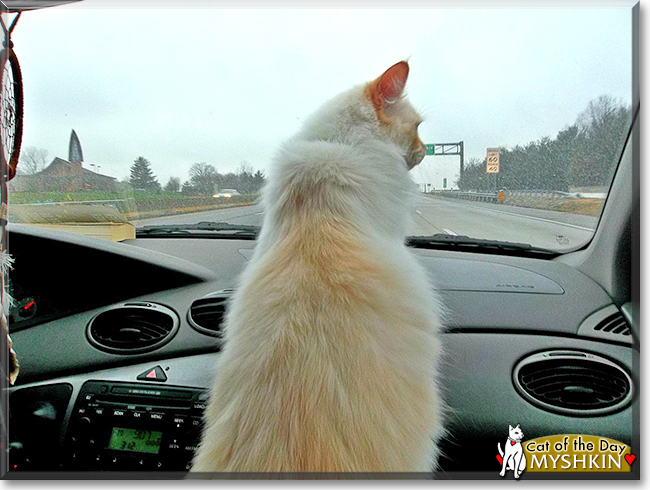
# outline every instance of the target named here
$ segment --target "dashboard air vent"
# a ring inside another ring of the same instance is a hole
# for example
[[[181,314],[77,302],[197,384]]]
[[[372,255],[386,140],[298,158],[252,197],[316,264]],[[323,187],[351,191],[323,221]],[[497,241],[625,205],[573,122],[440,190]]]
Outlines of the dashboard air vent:
[[[628,404],[632,398],[633,392],[632,380],[625,370],[608,359],[592,354],[580,352],[581,356],[575,356],[579,352],[563,351],[536,353],[521,361],[515,368],[513,375],[514,384],[521,395],[532,403],[548,411],[570,415],[591,416],[601,415],[618,410]]]
[[[203,298],[198,299],[193,302],[188,313],[188,321],[195,329],[202,333],[220,338],[223,338],[223,321],[225,316],[227,304],[234,290],[229,289],[215,292],[210,294]]]
[[[146,352],[156,349],[169,342],[179,328],[179,321],[177,315],[170,309],[159,304],[130,302],[111,307],[95,316],[88,325],[87,334],[90,343],[98,349],[117,354],[130,354]]]
[[[633,338],[630,327],[625,318],[615,305],[610,305],[593,313],[582,322],[578,330],[578,335],[632,344]]]

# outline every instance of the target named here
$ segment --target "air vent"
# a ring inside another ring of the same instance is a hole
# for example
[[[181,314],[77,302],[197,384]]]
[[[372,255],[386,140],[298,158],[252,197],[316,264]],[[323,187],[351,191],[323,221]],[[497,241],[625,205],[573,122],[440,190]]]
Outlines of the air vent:
[[[593,354],[575,351],[554,351],[535,354],[521,361],[515,368],[513,375],[514,384],[521,395],[535,405],[548,411],[569,415],[590,416],[601,415],[619,410],[631,401],[633,393],[632,380],[625,370],[611,361]]]
[[[101,350],[119,354],[130,354],[146,352],[156,349],[169,342],[179,328],[179,321],[177,315],[170,309],[161,305],[150,303],[135,303],[131,302],[118,305],[100,313],[92,319],[88,326],[87,335],[92,345]]]
[[[193,302],[188,313],[188,321],[196,330],[207,335],[223,338],[223,322],[225,315],[228,301],[234,291],[230,289],[215,292],[208,295]]]
[[[578,335],[631,344],[633,343],[633,339],[630,327],[625,318],[614,304],[606,307],[593,313],[582,322],[578,330]]]

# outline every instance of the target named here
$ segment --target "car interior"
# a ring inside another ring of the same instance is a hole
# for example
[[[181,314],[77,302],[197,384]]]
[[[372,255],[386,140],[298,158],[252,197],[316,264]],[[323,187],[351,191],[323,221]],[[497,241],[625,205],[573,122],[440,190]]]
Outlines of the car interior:
[[[223,340],[221,324],[231,296],[255,246],[255,234],[225,234],[145,236],[114,242],[39,227],[9,224],[9,250],[15,261],[10,277],[16,296],[35,298],[38,311],[12,317],[11,336],[20,360],[20,376],[9,392],[10,474],[18,478],[45,472],[157,472],[182,477],[188,470],[200,434],[203,412]],[[528,439],[547,434],[590,434],[604,436],[638,448],[640,337],[638,291],[638,178],[639,123],[638,107],[593,239],[581,248],[560,255],[440,243],[410,243],[441,295],[445,308],[443,379],[447,434],[443,438],[439,477],[496,475],[497,443],[505,438],[507,425],[521,424]]]

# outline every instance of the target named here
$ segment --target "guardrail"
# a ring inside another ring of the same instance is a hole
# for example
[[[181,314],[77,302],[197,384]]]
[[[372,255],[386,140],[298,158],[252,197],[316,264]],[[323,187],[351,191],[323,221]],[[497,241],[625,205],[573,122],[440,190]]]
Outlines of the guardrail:
[[[435,194],[445,197],[477,201],[499,203],[499,196],[497,192],[474,192],[452,191],[441,191]]]
[[[598,199],[605,199],[608,193],[590,193],[568,192],[553,190],[501,190],[497,192],[463,191],[447,190],[449,191],[437,191],[433,194],[445,197],[486,202],[498,203],[503,201],[499,199],[499,194],[503,192],[503,200],[507,201],[510,198],[534,198],[557,199],[579,199],[583,198]]]

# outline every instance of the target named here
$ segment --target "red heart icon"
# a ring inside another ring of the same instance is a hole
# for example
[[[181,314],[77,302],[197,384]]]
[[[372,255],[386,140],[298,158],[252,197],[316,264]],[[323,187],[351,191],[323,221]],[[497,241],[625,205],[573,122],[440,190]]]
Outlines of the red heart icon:
[[[629,465],[631,466],[632,462],[634,461],[636,457],[634,454],[629,454],[631,455],[625,455],[625,458]]]
[[[497,461],[498,459],[499,464],[502,464],[503,463],[503,459],[502,456],[498,455],[496,455]]]

